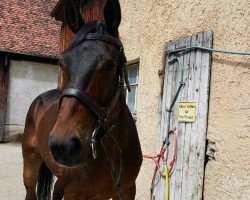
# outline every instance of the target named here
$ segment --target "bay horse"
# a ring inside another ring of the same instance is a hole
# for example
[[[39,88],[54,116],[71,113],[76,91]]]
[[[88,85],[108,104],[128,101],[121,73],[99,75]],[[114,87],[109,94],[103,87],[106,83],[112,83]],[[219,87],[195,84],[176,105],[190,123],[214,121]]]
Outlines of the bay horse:
[[[23,178],[26,191],[26,200],[49,200],[53,189],[53,200],[105,200],[111,198],[115,200],[122,199],[131,200],[135,199],[136,187],[135,182],[142,164],[142,154],[137,131],[133,118],[126,104],[124,94],[124,85],[127,81],[125,66],[126,60],[121,42],[118,35],[118,29],[121,19],[121,12],[119,0],[107,0],[104,9],[104,21],[92,21],[85,23],[79,11],[79,4],[77,0],[68,0],[65,7],[65,19],[67,24],[76,35],[70,46],[61,54],[60,65],[67,78],[66,88],[50,90],[38,96],[31,105],[27,114],[22,143],[23,159],[24,163]],[[58,178],[52,190],[54,175]]]

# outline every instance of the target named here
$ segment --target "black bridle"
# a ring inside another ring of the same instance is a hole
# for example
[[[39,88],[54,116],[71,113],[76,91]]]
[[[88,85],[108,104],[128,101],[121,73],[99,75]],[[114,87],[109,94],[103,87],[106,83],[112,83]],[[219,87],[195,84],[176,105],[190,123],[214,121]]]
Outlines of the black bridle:
[[[96,159],[97,158],[96,143],[97,139],[100,139],[100,143],[104,150],[107,160],[110,164],[112,175],[113,180],[118,192],[118,196],[121,200],[125,199],[124,193],[120,184],[120,180],[122,172],[122,152],[118,142],[116,140],[112,135],[108,134],[114,127],[114,125],[107,121],[110,114],[117,102],[121,94],[123,95],[123,99],[125,102],[124,91],[124,83],[126,83],[127,88],[130,93],[130,87],[128,79],[128,75],[127,70],[125,66],[126,62],[126,58],[124,52],[123,46],[120,40],[108,34],[105,30],[106,26],[102,21],[92,21],[94,22],[87,23],[79,32],[70,46],[65,52],[69,51],[71,49],[81,42],[87,40],[94,40],[109,43],[114,45],[120,49],[120,56],[118,65],[117,74],[118,78],[116,84],[115,91],[108,105],[105,107],[100,106],[97,102],[92,99],[83,91],[77,88],[68,87],[63,89],[59,104],[59,110],[64,97],[72,97],[77,99],[89,108],[97,118],[94,130],[90,139],[90,143],[92,151],[93,158]],[[105,136],[111,138],[113,141],[114,148],[118,148],[119,151],[120,165],[118,173],[114,164],[115,155],[112,156],[105,145],[103,140]],[[99,27],[98,32],[96,33],[91,33],[94,27]]]
[[[116,38],[109,35],[100,34],[96,33],[88,33],[84,39],[85,40],[96,40],[105,42],[110,43],[119,47],[120,49],[120,59],[118,73],[118,83],[117,81],[115,92],[112,98],[107,107],[102,107],[96,102],[87,95],[86,93],[79,89],[70,87],[66,88],[62,91],[62,93],[59,104],[59,108],[61,107],[61,103],[63,98],[66,97],[71,97],[75,98],[79,100],[89,108],[97,117],[97,122],[95,126],[95,129],[92,135],[91,140],[91,145],[93,157],[96,158],[97,156],[96,147],[95,145],[97,137],[100,137],[106,134],[103,132],[108,132],[111,127],[107,127],[107,119],[111,112],[117,102],[120,95],[123,91],[124,82],[126,82],[127,87],[130,92],[130,89],[127,76],[127,72],[125,66],[125,58],[123,46],[120,40]],[[122,58],[124,58],[124,60],[122,63]]]

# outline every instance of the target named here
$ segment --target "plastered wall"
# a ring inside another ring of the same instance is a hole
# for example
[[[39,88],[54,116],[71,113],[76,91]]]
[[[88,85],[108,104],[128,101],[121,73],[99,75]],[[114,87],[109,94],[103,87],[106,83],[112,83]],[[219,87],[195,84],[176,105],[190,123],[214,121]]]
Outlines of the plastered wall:
[[[155,154],[158,129],[157,125],[158,119],[157,115],[160,89],[160,79],[157,72],[161,68],[162,52],[163,46],[165,42],[194,34],[201,31],[212,29],[214,33],[213,48],[243,51],[250,51],[250,0],[212,0],[208,1],[202,0],[142,0],[138,1],[130,0],[121,0],[122,10],[122,24],[120,28],[120,33],[128,60],[140,58],[139,86],[137,106],[137,125],[144,154]],[[211,83],[208,129],[207,137],[209,142],[208,150],[209,160],[206,165],[205,173],[204,200],[223,199],[238,199],[247,200],[250,196],[250,94],[250,56],[225,55],[214,53],[212,62]],[[145,160],[142,167],[137,183],[137,199],[149,199],[149,189],[154,166],[150,161]]]
[[[56,88],[57,86],[58,69],[56,65],[45,64],[41,63],[22,61],[11,61],[10,66],[10,73],[8,95],[7,110],[5,122],[5,129],[4,140],[7,141],[11,138],[13,139],[23,132],[25,122],[26,114],[32,101],[40,94],[48,90]]]

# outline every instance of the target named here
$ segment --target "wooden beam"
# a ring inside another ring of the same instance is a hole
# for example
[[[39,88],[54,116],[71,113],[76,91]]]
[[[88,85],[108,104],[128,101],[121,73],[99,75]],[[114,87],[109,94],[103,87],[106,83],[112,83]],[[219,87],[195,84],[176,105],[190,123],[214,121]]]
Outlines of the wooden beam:
[[[137,59],[131,60],[126,63],[127,66],[134,65],[135,64],[140,63],[140,59],[138,57]]]
[[[51,57],[45,56],[34,54],[25,53],[21,52],[14,52],[6,50],[1,50],[0,48],[0,55],[7,55],[9,59],[10,57],[12,61],[13,60],[24,60],[36,62],[40,62],[48,64],[57,64],[58,62],[58,57]]]
[[[5,119],[7,104],[8,91],[9,75],[9,67],[10,63],[9,59],[7,55],[0,55],[0,95],[1,93],[0,98],[0,142],[4,141],[3,140],[4,132]]]

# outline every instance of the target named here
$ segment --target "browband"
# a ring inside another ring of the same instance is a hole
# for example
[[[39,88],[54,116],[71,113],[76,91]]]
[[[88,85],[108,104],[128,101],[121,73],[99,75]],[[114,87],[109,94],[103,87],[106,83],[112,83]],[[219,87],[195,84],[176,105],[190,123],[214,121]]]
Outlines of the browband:
[[[122,43],[116,38],[109,35],[104,35],[96,33],[90,33],[86,35],[85,40],[98,40],[106,42],[111,43],[120,47],[123,47]]]

